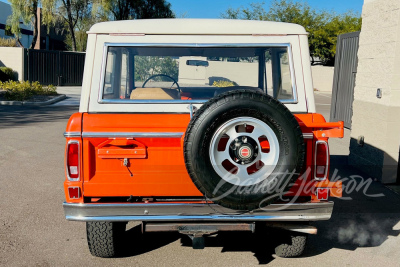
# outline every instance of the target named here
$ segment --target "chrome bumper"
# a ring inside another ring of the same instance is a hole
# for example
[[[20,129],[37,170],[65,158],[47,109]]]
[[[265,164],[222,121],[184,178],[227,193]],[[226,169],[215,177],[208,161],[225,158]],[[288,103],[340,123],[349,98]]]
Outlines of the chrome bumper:
[[[63,203],[65,215],[67,220],[80,221],[161,221],[165,222],[170,221],[248,221],[252,222],[259,221],[308,221],[329,220],[331,216],[333,208],[333,202],[309,203],[279,204],[273,204],[259,210],[243,213],[214,204],[194,203],[164,203],[160,204],[150,203],[143,203],[135,204],[131,203],[123,204],[98,204],[94,203],[86,204],[67,203]]]

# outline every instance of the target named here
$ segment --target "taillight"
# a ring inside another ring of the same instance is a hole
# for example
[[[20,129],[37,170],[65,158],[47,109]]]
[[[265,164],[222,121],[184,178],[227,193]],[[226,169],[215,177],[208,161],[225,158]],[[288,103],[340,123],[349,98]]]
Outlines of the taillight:
[[[79,199],[80,197],[80,188],[78,187],[68,187],[68,192],[70,200],[71,199]]]
[[[323,141],[318,141],[316,142],[315,153],[315,167],[314,171],[316,180],[324,180],[327,178],[329,161],[329,148],[327,142]]]
[[[316,192],[318,200],[328,200],[329,190],[329,188],[317,188],[317,191]]]
[[[79,167],[79,142],[77,141],[70,141],[67,146],[67,153],[66,164],[67,174],[68,180],[73,181],[79,181],[80,177],[79,172],[80,172]]]

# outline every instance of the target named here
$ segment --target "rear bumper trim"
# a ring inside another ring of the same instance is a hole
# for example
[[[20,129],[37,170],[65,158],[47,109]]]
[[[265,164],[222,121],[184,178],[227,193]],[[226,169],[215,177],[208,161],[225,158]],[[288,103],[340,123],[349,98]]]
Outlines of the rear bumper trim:
[[[333,202],[321,202],[318,203],[272,204],[263,209],[245,213],[222,207],[216,204],[194,203],[169,203],[157,204],[153,203],[101,204],[92,203],[88,204],[68,203],[63,204],[65,215],[67,220],[78,221],[178,221],[274,221],[308,221],[329,220],[331,216],[333,208]]]

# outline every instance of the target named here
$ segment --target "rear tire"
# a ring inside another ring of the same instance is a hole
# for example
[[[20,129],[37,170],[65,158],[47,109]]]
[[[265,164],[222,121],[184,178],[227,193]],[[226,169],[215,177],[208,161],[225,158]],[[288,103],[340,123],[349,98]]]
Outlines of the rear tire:
[[[123,238],[126,228],[126,222],[86,222],[87,237],[87,241],[89,249],[92,255],[97,257],[108,258],[117,256],[122,253]]]
[[[290,232],[284,239],[280,244],[275,247],[275,254],[280,257],[285,258],[297,257],[302,255],[305,249],[306,245],[307,238],[307,234],[303,234],[294,232]]]

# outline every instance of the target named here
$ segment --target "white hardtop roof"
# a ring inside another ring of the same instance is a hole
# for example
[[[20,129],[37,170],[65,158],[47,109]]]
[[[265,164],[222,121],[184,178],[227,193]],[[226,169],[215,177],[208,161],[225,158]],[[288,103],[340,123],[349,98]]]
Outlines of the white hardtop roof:
[[[191,34],[196,35],[280,35],[303,34],[308,34],[302,26],[295,24],[278,22],[262,21],[241,20],[219,19],[145,19],[139,20],[135,20],[115,21],[98,23],[91,27],[88,33],[101,34],[133,34],[164,35],[187,35]]]

